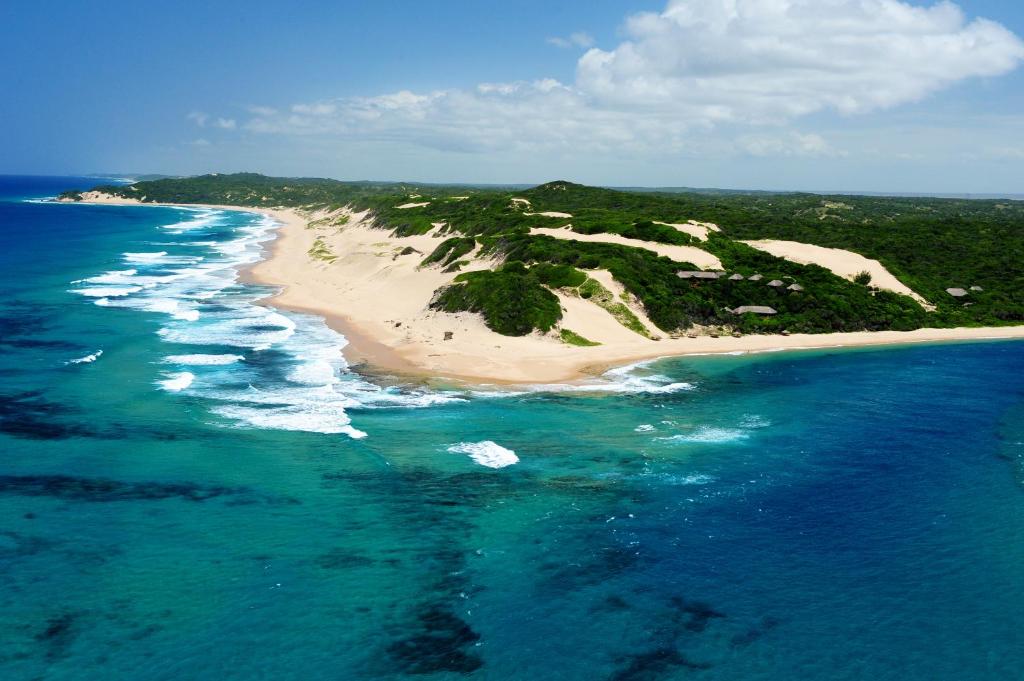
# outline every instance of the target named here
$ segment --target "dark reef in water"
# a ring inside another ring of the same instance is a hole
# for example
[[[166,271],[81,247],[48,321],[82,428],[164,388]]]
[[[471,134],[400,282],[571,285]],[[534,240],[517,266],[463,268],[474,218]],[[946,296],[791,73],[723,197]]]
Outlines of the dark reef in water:
[[[609,677],[610,681],[654,681],[665,678],[677,669],[700,670],[711,668],[708,664],[694,662],[672,647],[665,647],[627,657],[627,662],[624,666]]]
[[[326,569],[349,569],[374,565],[376,561],[372,559],[343,548],[339,547],[331,550],[317,557],[314,562],[320,567]]]
[[[751,627],[747,630],[732,637],[731,642],[732,647],[741,647],[749,645],[760,639],[780,624],[779,620],[770,616],[766,616],[756,625]]]
[[[51,440],[95,435],[92,429],[76,424],[66,422],[59,417],[73,411],[65,405],[45,399],[41,391],[28,391],[14,394],[0,395],[0,432],[26,439]]]
[[[680,597],[673,597],[669,603],[682,614],[682,626],[687,632],[699,633],[705,631],[711,619],[725,618],[726,615],[713,609],[706,603],[699,601],[688,601]]]
[[[206,486],[190,483],[131,482],[97,478],[88,478],[59,475],[27,475],[23,476],[1,475],[0,480],[0,494],[9,494],[40,497],[49,497],[73,501],[94,502],[134,501],[139,500],[160,500],[174,498],[200,502],[219,497],[234,496],[247,500],[272,504],[294,504],[301,503],[294,499],[259,495],[244,487]]]
[[[47,646],[46,658],[55,659],[63,656],[67,648],[77,636],[77,632],[74,627],[77,617],[71,613],[62,613],[51,618],[47,621],[45,627],[35,636],[35,640]]]
[[[481,638],[465,621],[449,611],[434,607],[429,607],[419,615],[418,622],[421,631],[388,646],[388,653],[402,671],[411,674],[429,674],[443,672],[470,673],[483,666],[482,658],[467,649]]]

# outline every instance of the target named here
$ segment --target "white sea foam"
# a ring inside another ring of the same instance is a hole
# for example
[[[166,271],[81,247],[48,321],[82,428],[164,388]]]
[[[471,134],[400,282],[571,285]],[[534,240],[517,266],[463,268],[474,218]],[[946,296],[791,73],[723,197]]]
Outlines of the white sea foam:
[[[645,433],[654,432],[656,429],[654,425],[648,424],[643,424],[637,426],[633,431],[640,433]]]
[[[463,442],[448,447],[448,452],[466,454],[478,464],[492,468],[503,468],[517,463],[519,459],[515,452],[488,440],[480,442]]]
[[[143,263],[153,262],[169,254],[165,251],[160,251],[158,252],[127,252],[123,253],[123,257],[127,260]]]
[[[128,269],[126,270],[115,270],[109,271],[102,275],[74,281],[72,283],[77,284],[84,283],[107,284],[117,285],[130,283],[134,283],[133,278],[137,273],[138,269]]]
[[[672,484],[688,486],[692,485],[697,486],[709,485],[717,479],[713,476],[705,474],[689,474],[687,475],[673,475],[665,476],[664,480]]]
[[[127,296],[142,290],[142,287],[136,286],[117,287],[113,286],[101,286],[99,287],[88,287],[77,289],[72,289],[71,292],[88,297],[105,298]]]
[[[178,242],[169,236],[159,242],[160,250],[122,253],[132,269],[111,270],[81,283],[96,284],[95,304],[166,314],[157,333],[164,342],[198,347],[195,353],[169,354],[163,363],[196,370],[164,373],[157,383],[161,389],[209,399],[212,411],[237,426],[305,431],[363,437],[367,434],[352,425],[349,410],[427,407],[465,402],[466,394],[376,386],[351,372],[342,354],[347,339],[327,327],[321,318],[278,311],[253,303],[266,295],[266,289],[237,285],[238,268],[260,260],[263,243],[273,238],[277,225],[270,217],[251,215],[239,224],[228,223],[226,211],[195,210],[195,215],[163,228],[164,234],[192,233]],[[233,235],[230,240],[196,240],[194,229],[213,228]],[[230,348],[246,349],[246,356]]]
[[[692,443],[721,444],[742,441],[748,439],[750,434],[742,429],[705,426],[698,427],[689,433],[675,435],[656,439],[664,441]]]
[[[301,431],[329,434],[343,434],[356,439],[364,438],[368,434],[351,426],[351,421],[340,406],[335,409],[311,409],[308,405],[266,409],[235,405],[224,405],[212,408],[214,413],[237,422],[242,425],[266,429]]]
[[[199,209],[192,209],[196,214],[194,218],[162,226],[162,229],[172,233],[180,233],[212,226],[219,224],[224,216],[224,212],[219,210]]]
[[[94,362],[102,356],[104,350],[100,349],[95,352],[95,353],[87,355],[83,357],[75,359],[68,360],[65,364],[75,364],[90,363]]]
[[[756,429],[765,428],[771,426],[772,422],[763,416],[755,414],[745,414],[742,418],[740,422],[741,427],[749,429]]]
[[[472,393],[475,397],[490,398],[518,397],[538,393],[609,393],[632,394],[667,394],[695,390],[696,386],[692,383],[676,381],[666,375],[648,373],[649,365],[657,360],[649,360],[609,370],[599,377],[575,383],[565,384],[539,384],[531,385],[519,390],[479,390]]]
[[[156,382],[165,390],[172,392],[179,392],[191,386],[195,378],[194,373],[186,372],[171,373],[165,374],[165,378]]]
[[[199,366],[221,366],[233,364],[244,360],[243,355],[227,354],[187,354],[183,355],[173,355],[165,357],[163,361],[167,363],[182,365]]]

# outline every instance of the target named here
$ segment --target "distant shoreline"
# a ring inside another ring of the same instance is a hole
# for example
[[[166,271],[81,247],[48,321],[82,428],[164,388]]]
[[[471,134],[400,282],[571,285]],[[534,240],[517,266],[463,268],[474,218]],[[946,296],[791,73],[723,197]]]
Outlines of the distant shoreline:
[[[356,369],[420,379],[449,379],[475,384],[534,384],[576,380],[597,375],[613,367],[662,358],[850,347],[888,346],[915,343],[1024,339],[1024,326],[945,328],[925,328],[912,331],[863,331],[846,333],[665,338],[657,342],[624,330],[599,308],[585,301],[563,298],[568,327],[587,336],[587,324],[594,325],[614,339],[594,347],[569,346],[550,336],[506,337],[489,330],[478,315],[467,313],[450,314],[427,309],[434,291],[455,277],[433,268],[418,268],[419,260],[443,238],[429,235],[400,238],[366,224],[362,214],[347,215],[348,223],[337,229],[307,229],[311,217],[297,210],[225,205],[148,203],[86,193],[83,203],[233,210],[265,214],[279,223],[277,238],[266,247],[265,258],[240,273],[244,281],[282,287],[280,293],[261,302],[288,310],[319,315],[350,341],[343,354]],[[330,260],[318,260],[309,254],[319,240],[329,252]],[[400,254],[411,247],[420,255]]]

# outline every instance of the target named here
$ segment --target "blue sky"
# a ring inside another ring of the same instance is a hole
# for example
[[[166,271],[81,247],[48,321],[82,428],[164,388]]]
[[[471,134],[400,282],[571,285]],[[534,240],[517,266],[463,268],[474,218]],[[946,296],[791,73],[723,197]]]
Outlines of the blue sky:
[[[350,2],[143,2],[15,2],[0,4],[0,173],[188,173],[251,170],[273,174],[447,182],[539,182],[558,178],[596,184],[875,191],[1024,192],[1024,4],[1007,0],[974,0],[956,4],[897,0],[696,0],[479,3],[469,1],[364,3]]]

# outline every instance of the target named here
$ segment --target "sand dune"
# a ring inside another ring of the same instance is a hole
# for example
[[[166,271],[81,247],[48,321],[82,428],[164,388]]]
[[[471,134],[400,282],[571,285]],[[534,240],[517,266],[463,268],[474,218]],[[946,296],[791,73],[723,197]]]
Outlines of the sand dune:
[[[891,274],[880,262],[850,251],[790,241],[772,240],[743,241],[752,247],[800,264],[815,264],[830,270],[837,275],[852,281],[857,274],[865,271],[871,274],[871,285],[878,288],[895,292],[912,298],[928,310],[935,310],[934,306]]]
[[[556,229],[550,228],[531,228],[530,235],[544,235],[559,239],[584,242],[617,244],[637,248],[641,248],[669,258],[677,262],[693,264],[702,269],[721,270],[723,265],[717,257],[701,249],[690,246],[680,246],[627,238],[619,235],[606,233],[592,234],[583,234],[574,232],[567,228]]]
[[[522,215],[529,216],[536,216],[536,215],[555,218],[573,218],[572,214],[562,212],[550,211],[543,212],[527,212]]]
[[[714,224],[691,220],[686,223],[671,223],[654,221],[654,224],[662,225],[672,227],[702,241],[707,241],[709,231],[720,232],[720,228]]]

